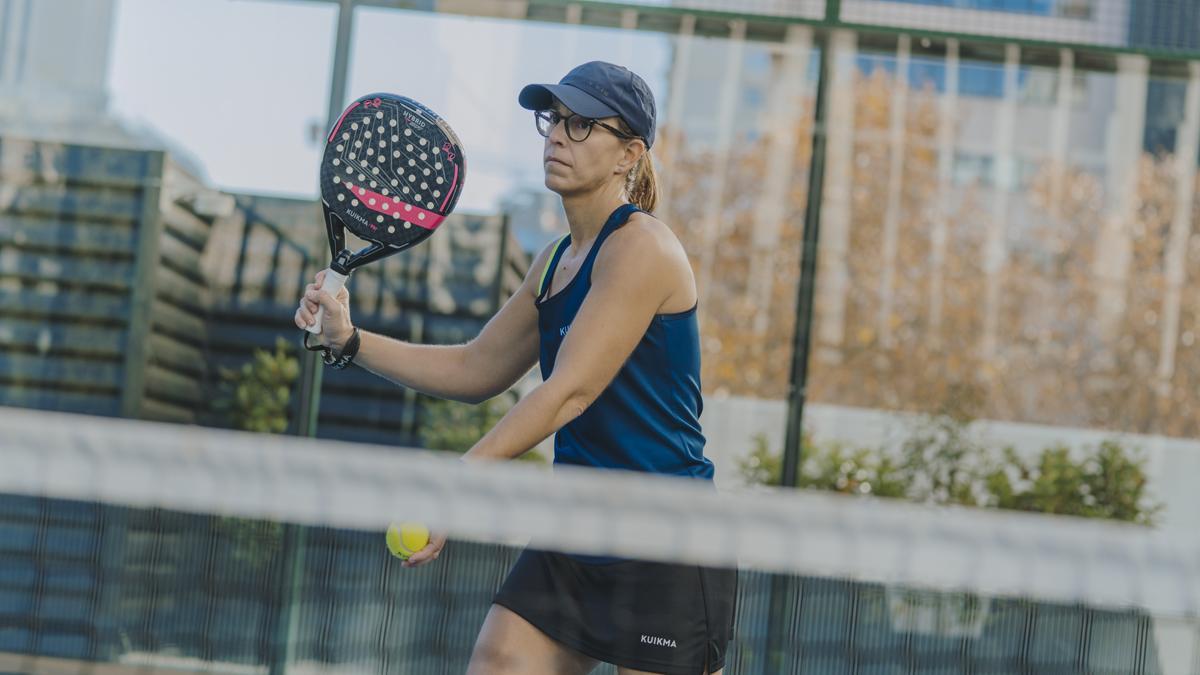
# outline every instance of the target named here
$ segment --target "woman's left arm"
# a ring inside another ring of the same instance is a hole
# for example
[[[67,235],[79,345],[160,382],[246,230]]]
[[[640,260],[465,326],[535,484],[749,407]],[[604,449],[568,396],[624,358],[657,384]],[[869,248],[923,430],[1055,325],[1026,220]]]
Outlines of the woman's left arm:
[[[552,376],[519,401],[465,456],[468,461],[512,459],[524,453],[585,411],[611,382],[643,336],[662,305],[671,295],[679,277],[674,266],[680,264],[662,237],[651,228],[632,221],[608,237],[594,264],[591,289],[569,329],[557,355]]]

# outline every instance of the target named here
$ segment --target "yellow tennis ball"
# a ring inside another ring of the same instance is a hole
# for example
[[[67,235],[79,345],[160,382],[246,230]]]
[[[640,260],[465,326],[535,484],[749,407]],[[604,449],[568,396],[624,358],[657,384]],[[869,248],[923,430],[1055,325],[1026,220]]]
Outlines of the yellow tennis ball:
[[[404,522],[402,523],[392,523],[389,527],[386,534],[386,541],[389,551],[395,556],[406,561],[412,554],[422,549],[429,543],[429,529],[418,523]]]

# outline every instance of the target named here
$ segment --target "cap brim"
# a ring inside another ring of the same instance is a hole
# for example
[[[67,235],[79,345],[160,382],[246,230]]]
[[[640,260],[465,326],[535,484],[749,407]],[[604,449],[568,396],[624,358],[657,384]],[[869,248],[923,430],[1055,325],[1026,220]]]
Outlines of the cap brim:
[[[571,85],[557,84],[530,84],[521,90],[518,99],[520,106],[530,110],[543,110],[551,108],[555,97],[571,111],[584,117],[595,118],[614,117],[619,116],[616,111],[584,91]]]

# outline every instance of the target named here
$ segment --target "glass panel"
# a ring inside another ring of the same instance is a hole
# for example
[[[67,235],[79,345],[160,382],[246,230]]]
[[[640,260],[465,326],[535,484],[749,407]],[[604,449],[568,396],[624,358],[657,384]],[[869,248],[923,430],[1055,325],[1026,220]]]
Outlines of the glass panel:
[[[803,483],[844,491],[878,491],[941,503],[967,503],[1108,517],[1185,530],[1198,503],[1175,476],[1196,469],[1198,450],[1194,417],[1195,313],[1187,301],[1194,263],[1194,187],[1200,100],[1189,105],[1189,82],[1178,69],[1150,77],[1147,60],[1132,56],[1080,63],[1065,50],[1055,65],[1033,51],[911,40],[902,35],[894,52],[861,48],[840,57],[855,64],[852,84],[833,83],[835,91],[854,92],[853,129],[831,108],[816,324],[805,425],[811,438]],[[1080,480],[1056,505],[1019,495],[1064,470]],[[1125,487],[1100,496],[1089,482],[1108,470],[1122,473]]]
[[[123,0],[115,12],[110,87],[113,112],[128,123],[145,126],[148,133],[168,144],[174,153],[191,160],[197,171],[224,188],[241,192],[282,193],[313,197],[316,193],[315,167],[322,151],[337,7],[322,3],[274,3],[252,2],[223,5],[197,0],[148,1]],[[213,49],[212,36],[221,35],[222,49]],[[254,122],[247,124],[246,110],[255,110]]]

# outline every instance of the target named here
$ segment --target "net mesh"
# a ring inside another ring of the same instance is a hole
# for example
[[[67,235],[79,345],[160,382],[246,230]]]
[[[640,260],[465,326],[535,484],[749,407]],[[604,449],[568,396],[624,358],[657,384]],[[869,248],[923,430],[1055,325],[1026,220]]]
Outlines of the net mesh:
[[[526,542],[547,549],[739,567],[738,608],[726,673],[1200,673],[1200,545],[1135,526],[968,509],[934,509],[901,502],[776,491],[720,495],[688,480],[517,464],[468,465],[438,453],[0,408],[0,672],[463,673],[490,601]],[[437,563],[405,570],[385,550],[382,533],[391,520],[418,519],[452,535]]]

